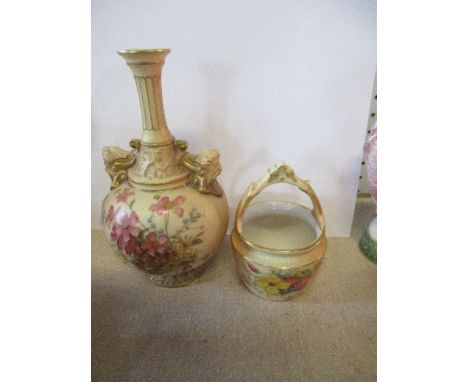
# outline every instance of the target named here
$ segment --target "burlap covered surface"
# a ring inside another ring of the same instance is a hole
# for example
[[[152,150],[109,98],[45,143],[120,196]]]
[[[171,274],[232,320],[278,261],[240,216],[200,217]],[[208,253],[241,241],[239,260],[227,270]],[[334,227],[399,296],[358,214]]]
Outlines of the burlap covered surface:
[[[94,382],[193,381],[376,381],[376,266],[359,253],[358,240],[370,220],[374,208],[367,202],[359,205],[352,238],[331,238],[325,259],[308,291],[296,300],[276,303],[260,299],[246,289],[237,275],[228,237],[204,274],[197,283],[188,287],[172,289],[158,287],[146,280],[143,274],[122,263],[110,250],[101,231],[92,231],[92,377]]]

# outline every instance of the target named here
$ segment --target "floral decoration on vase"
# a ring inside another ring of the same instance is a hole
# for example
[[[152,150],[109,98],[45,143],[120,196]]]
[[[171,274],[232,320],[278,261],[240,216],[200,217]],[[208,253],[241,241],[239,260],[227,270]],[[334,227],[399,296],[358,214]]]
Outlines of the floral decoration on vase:
[[[241,276],[244,280],[251,291],[258,295],[266,297],[270,299],[277,296],[283,299],[291,298],[298,294],[308,285],[313,275],[314,264],[308,268],[287,270],[289,271],[279,270],[271,271],[271,268],[266,268],[243,259],[244,267],[244,272],[241,272]]]
[[[200,254],[196,246],[203,243],[204,226],[195,224],[204,216],[194,208],[187,214],[183,207],[186,197],[179,195],[172,200],[167,196],[155,195],[155,201],[148,209],[151,213],[144,223],[132,208],[136,201],[134,194],[129,188],[123,188],[115,197],[117,204],[110,205],[106,215],[105,222],[111,231],[110,238],[125,259],[150,273],[159,274],[167,271],[186,270],[190,269],[189,264]],[[169,229],[170,219],[177,219],[180,227],[172,233]],[[158,225],[156,220],[163,220],[163,229],[156,230]]]

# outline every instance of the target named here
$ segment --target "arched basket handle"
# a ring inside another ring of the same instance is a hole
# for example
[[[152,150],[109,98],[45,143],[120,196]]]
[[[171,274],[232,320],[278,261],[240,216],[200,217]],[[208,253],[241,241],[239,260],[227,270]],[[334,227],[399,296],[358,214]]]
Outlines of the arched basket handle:
[[[264,176],[251,184],[244,193],[238,205],[234,223],[235,229],[239,235],[242,231],[242,219],[246,209],[250,202],[265,188],[273,184],[282,183],[287,183],[295,186],[308,195],[312,201],[313,209],[311,212],[319,226],[320,230],[324,236],[325,232],[325,224],[322,207],[318,198],[309,181],[301,179],[297,176],[292,168],[285,163],[281,161],[268,169]]]

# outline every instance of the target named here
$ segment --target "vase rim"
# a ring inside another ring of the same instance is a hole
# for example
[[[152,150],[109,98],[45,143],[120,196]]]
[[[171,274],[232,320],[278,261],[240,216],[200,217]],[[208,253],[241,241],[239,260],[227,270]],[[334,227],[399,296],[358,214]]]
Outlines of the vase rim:
[[[150,53],[166,53],[166,54],[171,52],[171,50],[167,48],[159,48],[155,49],[134,49],[118,50],[117,53],[122,54],[131,54]]]

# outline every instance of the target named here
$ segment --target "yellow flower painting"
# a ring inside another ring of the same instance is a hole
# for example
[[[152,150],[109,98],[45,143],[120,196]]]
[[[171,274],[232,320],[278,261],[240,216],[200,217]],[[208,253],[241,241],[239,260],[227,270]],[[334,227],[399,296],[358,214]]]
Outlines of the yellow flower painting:
[[[278,295],[281,290],[288,290],[291,284],[274,275],[268,275],[261,278],[256,281],[256,285],[264,289],[268,294],[273,295]]]

